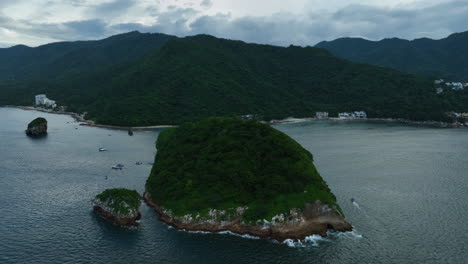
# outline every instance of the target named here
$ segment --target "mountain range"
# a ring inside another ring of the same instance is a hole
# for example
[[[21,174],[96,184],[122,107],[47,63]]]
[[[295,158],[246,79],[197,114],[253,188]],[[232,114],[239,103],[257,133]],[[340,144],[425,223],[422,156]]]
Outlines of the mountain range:
[[[464,91],[455,92],[448,90],[442,94],[437,94],[433,83],[433,79],[379,66],[338,58],[325,49],[313,47],[279,47],[268,45],[253,44],[201,35],[182,38],[160,34],[143,34],[135,31],[101,40],[54,43],[34,48],[19,46],[0,50],[0,105],[31,105],[35,94],[44,93],[73,112],[88,112],[86,117],[102,124],[134,126],[138,125],[179,124],[186,121],[193,121],[209,116],[235,116],[251,114],[265,120],[293,117],[313,117],[316,111],[326,111],[335,116],[338,112],[365,110],[369,117],[402,118],[414,120],[445,120],[445,111],[467,111],[468,97]]]
[[[341,38],[330,42],[324,41],[316,45],[316,47],[327,49],[334,55],[357,62],[361,62],[388,67],[401,70],[401,71],[430,76],[434,78],[442,78],[454,81],[468,81],[468,32],[452,34],[446,38],[438,40],[423,38],[410,41],[396,38],[385,39],[380,41],[372,41],[359,38]]]

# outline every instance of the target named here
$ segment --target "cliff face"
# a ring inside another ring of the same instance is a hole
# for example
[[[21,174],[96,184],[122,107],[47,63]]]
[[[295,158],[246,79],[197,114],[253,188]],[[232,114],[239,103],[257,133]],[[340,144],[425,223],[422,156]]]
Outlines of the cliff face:
[[[29,123],[27,128],[25,132],[28,136],[36,137],[46,135],[47,133],[47,120],[43,118],[40,117],[35,119]]]
[[[291,209],[287,217],[282,214],[277,216],[270,222],[265,220],[252,224],[248,224],[242,221],[242,213],[237,217],[227,220],[218,220],[216,213],[212,214],[212,219],[197,220],[197,216],[188,215],[181,217],[177,217],[172,214],[170,210],[165,209],[152,200],[150,193],[144,193],[144,199],[147,204],[155,209],[160,215],[159,219],[167,224],[179,229],[191,231],[200,231],[213,232],[230,231],[239,234],[246,234],[263,238],[281,241],[288,239],[302,240],[311,235],[318,235],[325,236],[329,229],[340,232],[352,231],[352,226],[335,210],[317,200],[315,203],[306,203],[305,207],[302,211],[296,208]]]

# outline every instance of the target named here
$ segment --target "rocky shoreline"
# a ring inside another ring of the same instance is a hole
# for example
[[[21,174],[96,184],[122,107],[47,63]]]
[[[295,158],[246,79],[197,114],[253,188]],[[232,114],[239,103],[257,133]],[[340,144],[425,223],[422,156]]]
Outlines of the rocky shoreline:
[[[95,212],[105,219],[115,224],[120,226],[124,226],[135,227],[139,225],[138,220],[141,219],[141,212],[140,214],[139,210],[135,216],[117,216],[113,214],[99,205],[94,205],[93,207],[93,211]]]
[[[338,232],[352,231],[352,226],[344,220],[345,219],[334,210],[318,201],[311,204],[307,204],[303,212],[298,212],[296,217],[291,220],[283,222],[264,223],[260,225],[251,225],[243,223],[237,218],[231,221],[206,220],[200,221],[184,218],[178,218],[171,215],[159,205],[151,199],[151,195],[145,191],[143,197],[145,202],[159,214],[159,220],[175,228],[190,231],[200,231],[218,233],[216,232],[228,231],[242,235],[249,235],[267,239],[277,240],[281,242],[289,239],[298,240],[302,240],[311,235],[319,235],[324,237],[327,235],[327,231],[331,229]]]

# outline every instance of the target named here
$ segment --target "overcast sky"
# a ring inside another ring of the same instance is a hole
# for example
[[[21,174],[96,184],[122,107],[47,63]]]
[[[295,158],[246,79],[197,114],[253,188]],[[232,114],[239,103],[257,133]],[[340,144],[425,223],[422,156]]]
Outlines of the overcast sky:
[[[0,47],[6,47],[18,44],[33,46],[59,41],[99,39],[120,33],[136,30],[143,32],[157,32],[180,36],[199,34],[203,33],[226,38],[243,40],[248,42],[265,43],[286,46],[291,44],[300,45],[314,45],[319,41],[351,36],[377,40],[388,37],[397,37],[411,39],[423,37],[442,38],[454,32],[468,31],[468,0],[284,0],[0,0]]]

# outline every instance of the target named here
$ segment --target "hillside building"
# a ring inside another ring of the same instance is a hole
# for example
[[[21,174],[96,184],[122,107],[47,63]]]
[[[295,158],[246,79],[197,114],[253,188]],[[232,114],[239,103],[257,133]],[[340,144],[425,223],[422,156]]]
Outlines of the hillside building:
[[[45,94],[40,94],[35,96],[35,105],[38,106],[43,106],[55,108],[56,106],[56,102],[54,100],[50,100]]]

